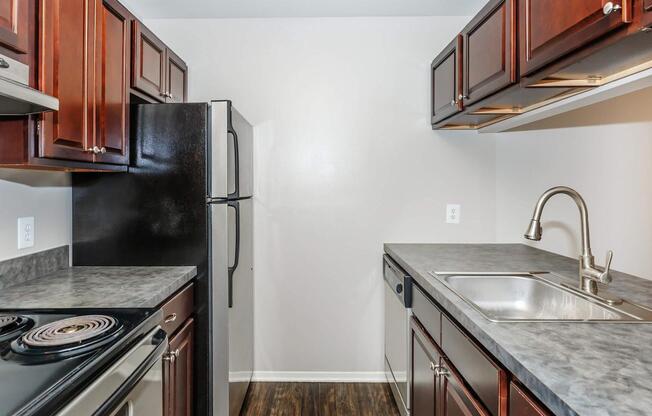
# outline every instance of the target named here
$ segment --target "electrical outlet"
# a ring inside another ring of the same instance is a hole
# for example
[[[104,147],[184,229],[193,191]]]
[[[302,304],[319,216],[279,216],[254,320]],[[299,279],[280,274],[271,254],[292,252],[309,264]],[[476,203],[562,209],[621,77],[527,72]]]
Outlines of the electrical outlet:
[[[34,217],[23,217],[18,219],[18,234],[17,232],[18,249],[23,249],[33,247],[35,243],[35,221]]]
[[[458,204],[447,204],[446,211],[446,222],[452,224],[459,224],[461,219],[461,206]]]

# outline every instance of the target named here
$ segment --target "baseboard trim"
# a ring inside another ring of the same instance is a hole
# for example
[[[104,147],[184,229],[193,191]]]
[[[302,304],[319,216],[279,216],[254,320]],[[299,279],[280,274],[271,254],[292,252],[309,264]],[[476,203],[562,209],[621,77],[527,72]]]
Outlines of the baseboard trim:
[[[262,382],[345,382],[368,383],[386,382],[385,373],[381,371],[379,372],[286,372],[264,371],[256,371],[253,375],[253,381]]]

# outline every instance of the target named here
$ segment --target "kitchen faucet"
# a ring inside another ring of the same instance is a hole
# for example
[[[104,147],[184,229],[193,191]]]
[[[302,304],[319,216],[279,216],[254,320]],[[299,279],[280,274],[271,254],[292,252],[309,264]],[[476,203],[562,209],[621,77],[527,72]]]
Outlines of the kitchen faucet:
[[[550,189],[543,193],[537,202],[532,219],[526,232],[523,236],[529,240],[540,241],[542,236],[541,216],[544,206],[551,197],[558,194],[564,194],[572,198],[579,208],[581,219],[581,236],[582,252],[579,258],[579,268],[580,290],[592,295],[596,296],[598,292],[597,282],[608,284],[612,281],[610,270],[613,254],[612,250],[607,252],[606,264],[603,269],[595,265],[594,258],[591,251],[590,242],[588,212],[586,203],[578,192],[568,187],[562,186],[558,186]],[[617,303],[620,299],[605,299],[610,303]]]

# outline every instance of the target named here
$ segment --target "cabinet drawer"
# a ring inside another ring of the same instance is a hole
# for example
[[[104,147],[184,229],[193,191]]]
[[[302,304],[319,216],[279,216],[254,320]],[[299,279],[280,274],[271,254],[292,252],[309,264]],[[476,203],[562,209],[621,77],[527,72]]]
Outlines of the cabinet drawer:
[[[441,312],[426,296],[418,286],[414,285],[412,300],[412,309],[414,314],[433,340],[441,345]]]
[[[444,315],[441,325],[441,342],[442,350],[449,360],[474,391],[493,416],[501,415],[501,409],[505,407],[507,383],[507,374],[469,338]]]
[[[190,284],[164,303],[161,308],[164,316],[161,326],[167,333],[169,337],[192,315],[194,307],[194,284]]]
[[[514,383],[510,383],[510,387],[509,416],[549,416],[552,415],[531,396],[531,395]]]

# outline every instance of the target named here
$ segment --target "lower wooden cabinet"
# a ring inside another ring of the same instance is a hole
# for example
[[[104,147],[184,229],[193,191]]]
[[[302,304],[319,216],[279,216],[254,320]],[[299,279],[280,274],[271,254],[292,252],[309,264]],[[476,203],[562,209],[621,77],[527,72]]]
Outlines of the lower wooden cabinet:
[[[442,359],[442,367],[440,371],[440,393],[441,411],[438,415],[445,416],[456,416],[460,415],[469,416],[489,416],[489,414],[479,402],[473,397],[473,393],[465,386],[462,378],[453,368],[449,361]]]
[[[488,412],[465,385],[463,380],[448,360],[444,358],[443,353],[439,347],[430,337],[416,319],[412,318],[411,324],[412,344],[412,412],[412,416],[490,416]]]
[[[164,358],[165,362],[164,369],[164,408],[165,416],[191,416],[193,413],[193,353],[194,321],[191,317],[184,324],[169,340],[169,350]]]
[[[432,302],[416,285],[413,291],[413,316],[410,323],[411,343],[411,416],[548,416],[552,415],[531,394],[514,382],[510,382],[510,374],[491,357]]]
[[[412,348],[412,361],[411,365],[412,383],[412,399],[411,397],[412,409],[411,414],[414,416],[432,416],[437,414],[437,397],[438,391],[437,386],[438,378],[435,373],[441,362],[441,355],[426,334],[424,329],[413,319],[411,324]]]
[[[511,383],[510,388],[509,416],[551,416],[553,415],[542,406],[523,389],[514,383]]]

